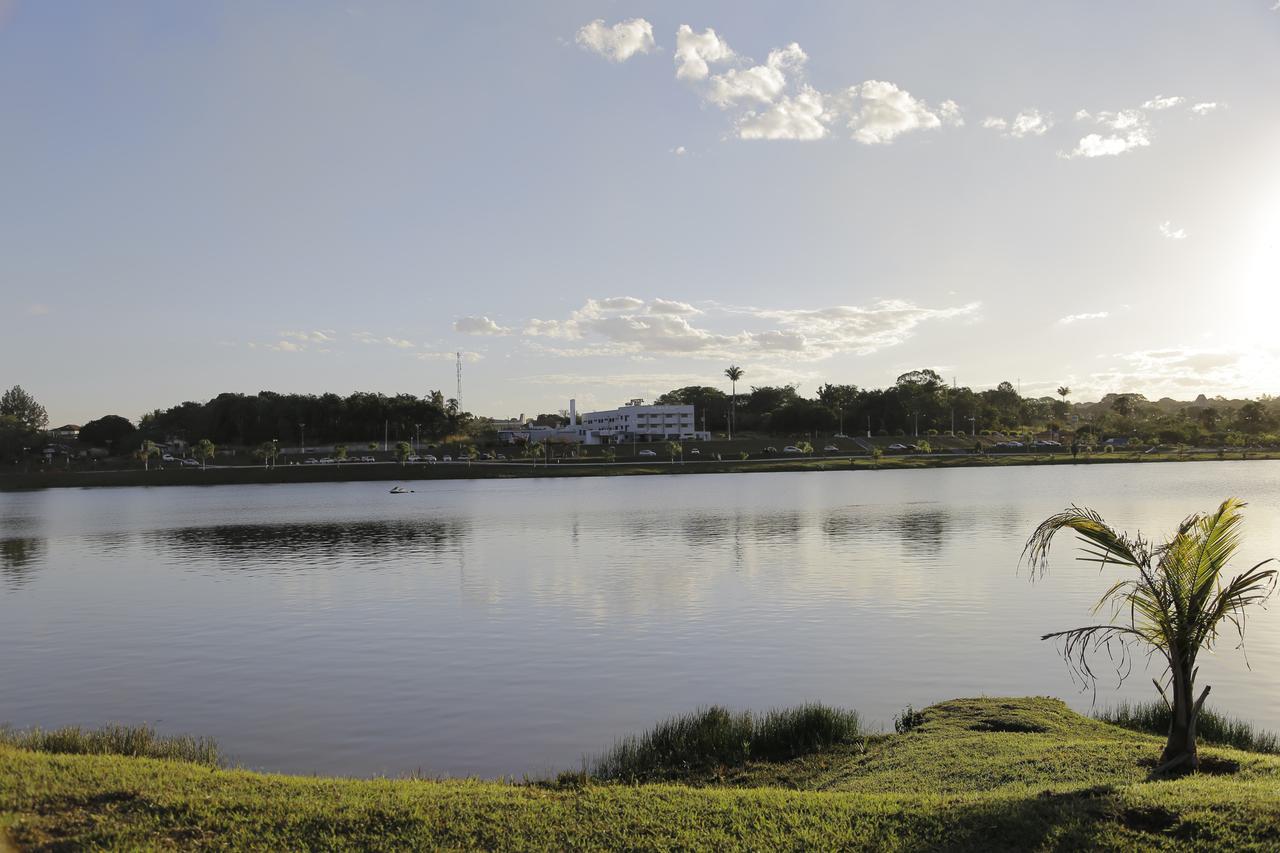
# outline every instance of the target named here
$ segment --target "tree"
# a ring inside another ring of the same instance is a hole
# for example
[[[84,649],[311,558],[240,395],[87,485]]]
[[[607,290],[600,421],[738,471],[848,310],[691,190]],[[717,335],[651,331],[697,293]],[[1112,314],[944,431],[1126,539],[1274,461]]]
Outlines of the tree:
[[[118,415],[108,415],[86,423],[80,430],[79,441],[91,447],[106,447],[119,451],[131,445],[136,429],[130,421]]]
[[[1137,578],[1117,581],[1102,597],[1094,611],[1112,605],[1112,622],[1046,634],[1041,639],[1060,641],[1062,653],[1076,673],[1092,684],[1093,680],[1087,657],[1100,648],[1119,653],[1121,678],[1128,674],[1129,645],[1145,646],[1162,657],[1167,667],[1165,684],[1154,683],[1172,712],[1170,730],[1157,772],[1197,768],[1196,725],[1210,686],[1195,697],[1196,659],[1201,649],[1212,649],[1221,632],[1232,628],[1243,645],[1245,607],[1264,602],[1275,589],[1277,574],[1266,559],[1224,584],[1223,575],[1239,545],[1244,502],[1230,497],[1213,513],[1188,517],[1165,543],[1155,547],[1141,536],[1115,531],[1094,511],[1074,506],[1045,520],[1030,537],[1023,555],[1043,575],[1053,535],[1064,529],[1072,529],[1084,543],[1082,559],[1104,567],[1117,566],[1137,571]],[[1172,688],[1172,700],[1166,694],[1166,687]]]
[[[728,438],[732,439],[733,431],[736,426],[736,382],[743,377],[744,373],[743,369],[735,365],[731,365],[724,371],[724,375],[731,380],[731,413]]]
[[[666,443],[666,447],[673,463],[675,462],[677,457],[680,457],[681,462],[683,462],[682,455],[682,444],[678,441],[671,440]]]
[[[932,445],[926,440],[921,440],[917,443],[918,451],[919,453],[929,454],[933,452]]]
[[[207,461],[213,457],[216,451],[216,447],[210,439],[204,438],[198,441],[195,446],[195,457],[201,461],[202,470],[206,467]]]
[[[41,405],[28,393],[16,385],[0,396],[0,415],[7,416],[15,419],[20,428],[34,432],[44,430],[48,424],[48,416],[45,408]]]
[[[1119,394],[1112,402],[1111,407],[1114,412],[1124,419],[1130,417],[1134,414],[1135,408],[1135,402],[1132,395],[1126,394]]]
[[[1061,396],[1064,404],[1067,402],[1067,398],[1071,393],[1071,389],[1067,386],[1059,386],[1056,393]]]
[[[811,443],[807,441],[802,441],[797,444],[797,447],[803,455],[810,455],[815,451]]]
[[[263,460],[264,468],[274,463],[278,453],[278,444],[273,440],[263,442],[254,452],[254,456]]]
[[[412,447],[408,441],[398,441],[395,446],[395,456],[402,466],[405,465],[410,455],[412,455]]]
[[[348,447],[344,444],[336,444],[333,453],[334,458],[340,462],[348,458]]]
[[[141,444],[140,448],[135,452],[135,457],[144,462],[144,470],[149,470],[149,461],[151,457],[160,455],[160,449],[152,440],[144,440]]]

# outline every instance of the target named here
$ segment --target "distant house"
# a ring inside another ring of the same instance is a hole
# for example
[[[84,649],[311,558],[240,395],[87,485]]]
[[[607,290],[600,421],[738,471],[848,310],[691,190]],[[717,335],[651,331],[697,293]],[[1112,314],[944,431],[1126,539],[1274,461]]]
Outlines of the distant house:
[[[53,429],[47,430],[46,434],[50,439],[66,441],[77,441],[81,427],[74,424],[68,424]]]

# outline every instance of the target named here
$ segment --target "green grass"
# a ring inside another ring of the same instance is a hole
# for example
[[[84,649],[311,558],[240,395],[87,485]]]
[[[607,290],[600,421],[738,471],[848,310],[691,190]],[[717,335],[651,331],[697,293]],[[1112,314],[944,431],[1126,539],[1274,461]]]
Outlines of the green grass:
[[[113,724],[89,731],[76,726],[47,730],[36,728],[20,730],[0,726],[0,744],[40,752],[83,755],[110,755],[179,760],[215,766],[220,762],[216,743],[213,739],[188,736],[163,736],[149,725],[129,726]]]
[[[593,849],[1116,850],[1273,850],[1280,846],[1280,757],[1217,747],[1201,748],[1206,773],[1155,782],[1148,777],[1162,744],[1161,739],[1076,715],[1055,699],[956,699],[924,709],[921,722],[904,735],[876,735],[783,761],[747,761],[716,784],[513,784],[474,781],[356,780],[259,774],[178,761],[103,755],[50,754],[0,744],[0,833],[19,849],[472,849],[535,850]]]
[[[604,780],[649,781],[692,777],[745,765],[750,761],[782,761],[858,740],[861,731],[857,712],[833,709],[818,703],[760,713],[734,712],[717,706],[665,720],[646,733],[621,740],[592,764],[592,775]]]
[[[1280,738],[1273,732],[1257,730],[1248,722],[1221,714],[1207,706],[1202,709],[1197,722],[1197,733],[1201,742],[1233,747],[1244,750],[1274,754],[1280,754]],[[1171,711],[1163,701],[1124,703],[1096,712],[1093,716],[1097,719],[1126,728],[1162,736],[1167,735],[1171,720]]]

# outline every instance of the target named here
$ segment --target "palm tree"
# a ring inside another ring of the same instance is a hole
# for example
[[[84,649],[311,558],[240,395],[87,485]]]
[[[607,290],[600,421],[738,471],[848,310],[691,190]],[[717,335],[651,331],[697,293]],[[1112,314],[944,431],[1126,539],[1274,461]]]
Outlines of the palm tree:
[[[203,471],[205,469],[208,459],[213,458],[216,449],[214,443],[209,439],[205,438],[199,440],[195,447],[196,456],[201,460],[201,465]]]
[[[1071,392],[1071,389],[1067,386],[1060,386],[1057,390],[1057,394],[1063,398],[1064,404]]]
[[[410,443],[406,441],[398,441],[395,446],[395,456],[402,466],[404,466],[413,452]]]
[[[1140,535],[1132,536],[1112,529],[1096,512],[1074,506],[1045,520],[1029,538],[1023,555],[1043,575],[1053,535],[1065,528],[1073,530],[1084,543],[1082,560],[1099,564],[1100,569],[1112,564],[1137,571],[1137,578],[1117,581],[1101,598],[1094,612],[1109,604],[1113,610],[1113,622],[1046,634],[1041,639],[1060,641],[1062,653],[1076,674],[1089,684],[1095,680],[1086,657],[1101,647],[1120,654],[1121,678],[1127,675],[1129,644],[1144,646],[1164,659],[1167,669],[1164,684],[1154,683],[1172,712],[1168,739],[1156,772],[1197,768],[1196,725],[1210,686],[1195,697],[1196,659],[1201,649],[1212,649],[1220,631],[1233,627],[1242,644],[1246,606],[1264,602],[1276,587],[1277,571],[1262,568],[1272,560],[1264,560],[1224,584],[1222,574],[1238,548],[1244,502],[1229,497],[1214,513],[1190,516],[1164,544],[1155,546]],[[1172,687],[1172,701],[1165,695],[1166,687]]]
[[[729,427],[729,439],[732,440],[733,430],[736,425],[736,382],[744,376],[744,371],[739,367],[735,365],[731,365],[724,371],[724,375],[731,380],[732,395],[731,398],[731,415]]]
[[[678,441],[673,440],[667,442],[666,446],[673,464],[676,460],[677,456],[679,456],[682,463],[682,444]]]

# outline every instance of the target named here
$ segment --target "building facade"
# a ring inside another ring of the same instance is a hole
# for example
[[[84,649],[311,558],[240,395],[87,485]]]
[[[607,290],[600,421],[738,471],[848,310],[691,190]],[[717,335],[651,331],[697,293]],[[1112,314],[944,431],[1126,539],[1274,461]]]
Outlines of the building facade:
[[[635,399],[620,408],[584,413],[579,420],[575,400],[570,400],[567,426],[556,428],[526,426],[522,428],[499,430],[498,439],[506,443],[527,442],[549,442],[571,444],[597,445],[676,440],[708,440],[709,432],[696,430],[694,405],[644,405],[643,400]]]

